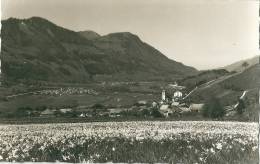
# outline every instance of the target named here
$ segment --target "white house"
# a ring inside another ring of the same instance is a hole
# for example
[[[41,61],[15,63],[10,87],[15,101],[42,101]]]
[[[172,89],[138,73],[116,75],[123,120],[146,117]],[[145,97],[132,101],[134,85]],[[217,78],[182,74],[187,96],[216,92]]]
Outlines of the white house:
[[[200,112],[203,108],[204,104],[191,104],[189,108],[190,110],[191,111],[196,112]]]
[[[172,98],[173,103],[174,102],[178,102],[180,99],[181,101],[181,99],[183,95],[181,91],[178,90],[174,92]]]
[[[176,98],[181,98],[183,94],[181,93],[183,92],[178,91],[174,92],[174,93],[173,97]]]

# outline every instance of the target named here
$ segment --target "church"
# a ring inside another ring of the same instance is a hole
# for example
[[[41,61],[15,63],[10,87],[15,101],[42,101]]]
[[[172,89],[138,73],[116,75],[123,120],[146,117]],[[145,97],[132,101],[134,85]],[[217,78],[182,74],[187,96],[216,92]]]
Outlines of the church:
[[[168,102],[176,103],[183,99],[183,89],[185,89],[185,87],[183,86],[179,86],[175,81],[175,84],[169,84],[167,88],[167,94],[165,89],[164,91],[163,89],[162,94],[161,102],[164,103],[170,103]]]

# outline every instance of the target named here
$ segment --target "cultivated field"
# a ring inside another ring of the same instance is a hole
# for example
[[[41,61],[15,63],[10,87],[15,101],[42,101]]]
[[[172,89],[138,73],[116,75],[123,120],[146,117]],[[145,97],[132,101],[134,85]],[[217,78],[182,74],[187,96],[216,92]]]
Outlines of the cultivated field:
[[[258,159],[258,149],[257,145],[258,123],[224,122],[181,121],[166,121],[162,122],[156,121],[143,121],[141,122],[106,122],[84,123],[48,124],[10,125],[0,125],[0,161],[53,161],[76,162],[150,162],[193,163],[229,163],[243,163],[247,164],[252,163],[257,163]]]

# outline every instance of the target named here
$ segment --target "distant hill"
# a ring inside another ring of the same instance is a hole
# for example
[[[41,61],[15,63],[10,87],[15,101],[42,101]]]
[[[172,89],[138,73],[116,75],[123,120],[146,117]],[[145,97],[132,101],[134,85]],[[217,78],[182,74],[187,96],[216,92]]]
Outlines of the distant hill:
[[[259,56],[255,56],[255,57],[239,61],[224,67],[221,69],[225,69],[230,72],[234,71],[239,72],[244,70],[248,68],[246,67],[250,67],[258,63],[259,63]]]
[[[79,34],[87,39],[92,40],[97,38],[101,36],[97,33],[93,31],[81,31],[77,33],[79,33]]]
[[[139,37],[128,32],[109,34],[105,36],[99,36],[97,33],[89,31],[81,32],[76,32],[60,27],[45,19],[37,17],[33,17],[28,19],[18,19],[12,18],[2,21],[2,29],[1,33],[2,41],[2,53],[3,57],[2,66],[2,70],[4,75],[8,81],[21,82],[45,81],[50,82],[73,82],[82,83],[94,80],[121,80],[125,81],[130,80],[137,81],[162,80],[179,78],[197,73],[196,69],[170,59],[165,56],[160,52],[148,44],[141,41]]]

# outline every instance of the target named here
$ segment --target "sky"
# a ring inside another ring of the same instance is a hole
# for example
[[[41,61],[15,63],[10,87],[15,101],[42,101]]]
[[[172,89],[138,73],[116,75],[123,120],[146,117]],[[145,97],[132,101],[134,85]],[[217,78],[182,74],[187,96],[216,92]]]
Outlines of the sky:
[[[259,54],[258,46],[259,34],[258,30],[259,18],[259,2],[256,0],[1,0],[2,6],[2,19],[6,19],[10,17],[21,18],[29,18],[33,16],[37,16],[45,18],[60,26],[76,31],[92,30],[102,35],[117,32],[130,32],[139,36],[141,40],[151,45],[160,51],[169,58],[199,69],[211,69],[221,67],[243,59],[249,58]]]

